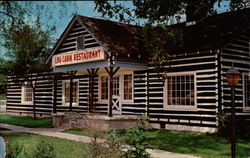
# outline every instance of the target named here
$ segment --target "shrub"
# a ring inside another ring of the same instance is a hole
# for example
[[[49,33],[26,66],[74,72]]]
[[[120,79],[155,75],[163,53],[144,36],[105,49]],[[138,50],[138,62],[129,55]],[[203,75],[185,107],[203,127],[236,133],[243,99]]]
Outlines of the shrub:
[[[219,125],[217,134],[220,136],[228,138],[230,137],[230,133],[231,129],[230,131],[231,123],[231,117],[230,113],[224,112],[221,113],[217,115],[218,119],[218,121]]]
[[[9,145],[11,144],[7,144],[6,153],[6,158],[17,158],[20,153],[22,152],[23,146],[22,145],[15,143],[17,144]]]
[[[118,133],[115,129],[111,129],[106,132],[106,140],[104,144],[107,148],[106,152],[106,156],[110,158],[116,158],[121,157],[123,153],[122,150],[122,144],[119,138]]]
[[[26,156],[30,158],[56,158],[56,155],[54,150],[54,146],[50,143],[46,142],[43,140],[41,140],[36,146],[32,153],[31,154],[27,154],[26,152]]]
[[[131,146],[129,147],[128,147],[126,152],[124,153],[123,157],[126,158],[148,158],[150,157],[149,153],[146,152],[146,148],[150,147],[149,146],[148,139],[146,135],[145,136],[145,132],[149,130],[150,128],[147,117],[142,117],[140,120],[140,125],[137,126],[126,130],[125,132],[125,136],[126,136],[125,142]]]
[[[219,126],[217,134],[220,136],[224,137],[228,139],[231,139],[231,115],[230,113],[222,112],[222,113],[218,115]],[[236,116],[235,125],[236,130],[236,134],[241,137],[249,139],[250,137],[250,132],[249,134],[250,128],[250,122],[243,118],[240,118]]]

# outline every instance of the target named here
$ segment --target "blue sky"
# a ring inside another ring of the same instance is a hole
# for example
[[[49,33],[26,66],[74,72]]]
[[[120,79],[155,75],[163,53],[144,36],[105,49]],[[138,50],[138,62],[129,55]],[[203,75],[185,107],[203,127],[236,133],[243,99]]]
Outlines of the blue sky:
[[[55,7],[55,5],[54,5],[50,7],[50,2],[49,1],[43,2],[32,1],[33,5],[40,4],[38,3],[43,3],[47,5],[49,10],[47,10],[48,13],[46,14],[50,14],[53,15],[52,20],[48,20],[51,19],[47,17],[43,20],[44,24],[55,25],[56,27],[56,29],[55,38],[59,38],[62,33],[72,18],[74,14],[79,14],[85,16],[101,18],[101,14],[96,11],[94,11],[95,5],[96,4],[92,1],[77,1],[72,3],[67,6],[67,10],[62,12],[60,12],[60,10],[61,6],[58,4],[61,2],[52,2],[60,7]],[[130,7],[134,7],[133,6],[131,1],[124,1],[120,3],[122,3],[126,6]],[[6,51],[0,44],[0,57],[3,57]],[[30,17],[26,19],[30,24],[31,22],[35,20],[35,17]],[[62,16],[59,14],[61,13],[65,14]],[[0,39],[0,42],[3,42],[3,39]],[[110,20],[116,21],[116,19],[112,19]]]
[[[43,12],[43,15],[49,14],[53,15],[52,18],[46,17],[43,21],[44,24],[53,25],[57,26],[56,27],[56,31],[54,36],[55,38],[59,38],[62,33],[72,18],[74,14],[79,14],[85,16],[100,18],[101,18],[101,14],[96,11],[94,11],[95,5],[93,1],[77,1],[76,0],[75,5],[68,5],[66,11],[60,12],[60,7],[55,7],[55,5],[51,6],[50,5],[51,2],[45,1],[47,2],[41,2],[33,1],[32,3],[34,4],[45,3],[48,7],[47,11]],[[222,8],[219,8],[218,13],[225,12],[228,7],[228,2],[222,2]],[[120,1],[120,3],[121,3],[127,7],[133,8],[132,2],[130,1]],[[0,57],[4,57],[3,56],[6,51],[1,45],[0,47]],[[34,21],[35,17],[30,17],[26,20],[31,23]],[[110,20],[117,21],[114,18]],[[143,23],[143,20],[140,20],[140,23]],[[60,15],[60,13],[63,13],[63,16]],[[0,43],[1,41],[3,39],[0,39]],[[56,3],[60,3],[58,2],[53,2]],[[217,4],[215,4],[216,8]]]

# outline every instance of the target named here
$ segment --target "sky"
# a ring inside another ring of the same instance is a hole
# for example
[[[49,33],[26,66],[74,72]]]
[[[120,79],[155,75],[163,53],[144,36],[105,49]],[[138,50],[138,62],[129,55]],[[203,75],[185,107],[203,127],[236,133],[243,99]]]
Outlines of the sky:
[[[96,11],[94,11],[95,5],[96,4],[92,1],[78,1],[71,3],[73,4],[68,4],[67,9],[66,11],[61,11],[61,7],[61,5],[56,3],[61,3],[59,2],[53,2],[57,5],[60,6],[60,7],[55,7],[55,5],[53,5],[50,7],[50,3],[52,3],[48,1],[42,2],[33,1],[34,5],[36,4],[43,3],[47,5],[49,10],[48,9],[48,14],[50,14],[54,16],[51,18],[43,19],[44,24],[55,25],[56,29],[55,35],[54,36],[55,38],[59,38],[62,33],[69,23],[75,13],[80,15],[92,17],[101,18],[101,13],[99,13]],[[4,57],[6,50],[0,44],[0,57]],[[126,6],[130,7],[134,7],[133,6],[131,1],[123,1],[120,3],[122,3]],[[25,19],[30,23],[32,23],[35,19],[35,17],[29,17],[29,19]],[[116,21],[118,20],[114,19],[114,18],[110,20]],[[59,14],[61,13],[65,14],[62,16]],[[0,39],[0,42],[3,42],[3,39]],[[53,20],[53,21],[51,20],[52,18]]]
[[[101,18],[101,14],[94,10],[96,4],[92,1],[77,1],[73,4],[75,5],[69,4],[66,6],[67,10],[61,11],[60,7],[55,7],[55,5],[50,5],[51,2],[48,1],[42,2],[33,1],[32,3],[36,4],[43,3],[47,5],[47,10],[44,11],[45,14],[51,14],[52,18],[46,17],[48,18],[43,19],[43,23],[46,24],[51,25],[55,25],[56,29],[54,36],[57,40],[58,39],[71,20],[74,14],[78,14],[80,15],[92,17]],[[219,8],[218,13],[224,12],[227,10],[228,6],[228,2],[222,2],[221,6],[223,7]],[[120,3],[121,3],[127,7],[132,8],[133,8],[133,5],[131,1],[120,1]],[[0,57],[4,57],[6,51],[0,44]],[[32,23],[35,19],[35,17],[28,17],[30,18],[26,18],[27,22]],[[146,21],[142,20],[138,20],[137,22],[141,24]],[[110,20],[116,21],[118,21],[114,18]],[[0,39],[0,42],[3,42],[3,39]],[[63,16],[59,14],[62,12]],[[56,3],[61,3],[59,2],[53,2]],[[217,4],[215,4],[216,8]]]

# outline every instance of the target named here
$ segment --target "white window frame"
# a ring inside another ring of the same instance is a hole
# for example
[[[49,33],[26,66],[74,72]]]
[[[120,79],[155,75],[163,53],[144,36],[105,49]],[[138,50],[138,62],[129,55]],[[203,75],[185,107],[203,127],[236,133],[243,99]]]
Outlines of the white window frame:
[[[122,76],[121,79],[121,84],[122,84],[121,88],[122,92],[121,91],[122,95],[121,93],[122,97],[121,95],[122,101],[122,103],[128,104],[129,103],[134,103],[134,75],[133,71],[126,71],[120,76]],[[130,100],[126,99],[125,101],[124,97],[124,75],[132,75],[132,98]]]
[[[68,83],[66,82],[70,83],[70,80],[63,80],[62,83],[62,106],[69,106],[70,104],[71,103],[66,103],[65,100],[65,94],[64,96],[65,92],[65,85],[64,87],[65,84],[63,83]],[[72,105],[73,106],[79,106],[79,91],[80,93],[79,86],[79,79],[73,79],[73,82],[77,82],[78,89],[77,98],[77,102],[73,102]]]
[[[98,102],[100,103],[107,104],[108,103],[108,99],[102,99],[101,96],[101,77],[108,77],[108,88],[109,86],[109,76],[107,74],[103,73],[102,73],[98,75]],[[109,99],[109,95],[108,93],[108,97]]]
[[[32,91],[32,101],[25,101],[24,97],[25,99],[25,94],[26,90],[24,89],[28,86],[32,86],[31,85],[25,84],[26,85],[22,85],[21,90],[21,104],[23,104],[32,105],[33,103],[33,88]]]
[[[129,104],[134,103],[134,75],[133,71],[120,71],[122,72],[117,72],[114,77],[116,76],[120,76],[119,90],[120,94],[120,100],[122,104]],[[132,99],[130,100],[125,100],[124,97],[124,75],[128,75],[131,74],[132,76]],[[100,73],[98,77],[98,103],[106,104],[108,103],[108,99],[106,100],[101,99],[101,77],[108,77],[108,88],[109,86],[109,76],[105,73]],[[108,96],[109,98],[109,95]]]
[[[167,92],[168,88],[168,83],[166,82],[168,82],[167,78],[164,82],[164,86],[163,89],[164,87],[163,93],[164,91],[163,97],[164,109],[169,110],[188,110],[193,111],[197,110],[197,89],[196,84],[197,86],[196,77],[196,72],[194,71],[188,71],[186,72],[181,72],[171,73],[167,73],[167,76],[178,76],[193,75],[194,77],[194,104],[193,106],[189,105],[190,106],[186,105],[168,105],[168,90]]]
[[[243,111],[245,112],[249,112],[250,110],[250,106],[248,107],[246,107],[245,102],[246,97],[245,92],[246,91],[245,88],[245,76],[248,76],[250,79],[250,72],[248,73],[242,73],[242,79],[243,93]]]

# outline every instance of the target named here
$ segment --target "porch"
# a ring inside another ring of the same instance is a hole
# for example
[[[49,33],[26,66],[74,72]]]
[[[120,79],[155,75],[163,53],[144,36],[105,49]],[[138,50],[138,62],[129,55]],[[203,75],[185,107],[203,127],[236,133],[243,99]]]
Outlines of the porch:
[[[134,71],[141,70],[147,70],[147,65],[142,62],[120,61],[114,60],[114,55],[110,53],[105,54],[103,49],[100,47],[93,50],[84,50],[81,54],[92,52],[94,52],[91,56],[94,59],[86,61],[83,57],[80,61],[76,58],[79,53],[75,53],[77,52],[54,55],[52,59],[52,66],[55,74],[54,77],[53,106],[54,122],[54,126],[61,126],[65,122],[71,126],[72,120],[68,118],[73,118],[73,123],[74,122],[81,122],[90,125],[103,126],[101,127],[106,129],[111,127],[117,129],[125,127],[127,128],[127,124],[135,125],[138,119],[136,116],[122,116],[122,105],[126,103],[129,104],[133,104],[134,100],[134,91],[133,87],[134,81]],[[78,106],[80,98],[79,92],[83,90],[83,88],[79,86],[79,78],[84,76],[88,78],[88,82],[85,86],[85,91],[87,88],[87,100],[86,98],[87,111],[79,114],[73,113],[73,107]],[[62,83],[61,91],[62,95],[62,104],[69,108],[64,114],[58,113],[57,109],[58,95],[58,84],[59,79]],[[95,108],[98,103],[107,106],[106,115],[98,113]],[[74,121],[77,117],[77,120],[85,119],[82,121]],[[80,125],[77,127],[86,126],[84,125]],[[96,52],[100,53],[95,56]]]
[[[107,131],[108,129],[112,129],[121,130],[135,126],[139,124],[139,116],[131,115],[115,115],[112,117],[106,116],[108,115],[98,114],[93,114],[87,113],[89,114],[83,113],[70,112],[66,112],[64,113],[57,113],[52,115],[53,121],[53,127],[57,128],[76,129],[97,129],[101,131]]]

